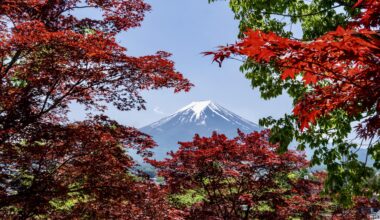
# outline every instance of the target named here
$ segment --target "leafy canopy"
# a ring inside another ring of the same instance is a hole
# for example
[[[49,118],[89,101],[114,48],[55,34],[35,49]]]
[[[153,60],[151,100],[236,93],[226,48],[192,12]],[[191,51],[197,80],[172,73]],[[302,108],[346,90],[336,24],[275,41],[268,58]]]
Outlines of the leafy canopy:
[[[144,101],[140,93],[144,90],[166,88],[173,88],[176,92],[189,90],[192,85],[175,69],[169,53],[165,52],[139,57],[126,56],[126,49],[118,44],[115,38],[118,33],[139,26],[150,6],[141,0],[4,0],[0,2],[0,184],[0,215],[5,218],[14,219],[50,218],[59,219],[87,219],[110,218],[133,219],[169,219],[178,217],[182,213],[169,207],[161,187],[135,174],[135,164],[130,156],[126,154],[126,149],[134,149],[144,157],[151,155],[149,149],[155,146],[151,138],[135,129],[121,125],[103,116],[89,116],[87,121],[71,122],[66,119],[70,103],[75,102],[85,106],[87,110],[95,109],[101,111],[106,109],[105,103],[112,104],[124,112],[133,108],[144,109]],[[75,17],[76,12],[83,9],[97,10],[101,15],[100,19]]]
[[[308,219],[318,219],[323,218],[327,215],[331,215],[336,219],[362,219],[368,217],[366,213],[358,211],[358,207],[364,208],[370,206],[370,201],[365,198],[356,198],[355,207],[351,209],[345,209],[340,206],[335,206],[327,195],[322,195],[323,183],[326,177],[325,173],[319,173],[309,174],[305,169],[308,164],[302,152],[292,151],[281,154],[276,153],[279,145],[268,143],[269,131],[264,131],[248,134],[240,133],[238,137],[229,140],[225,135],[215,133],[210,137],[195,136],[193,141],[180,143],[179,151],[170,153],[170,157],[161,162],[151,161],[153,165],[157,167],[159,175],[164,176],[166,186],[174,204],[179,208],[186,210],[188,214],[184,219],[289,219],[293,218]]]
[[[272,127],[271,141],[280,143],[283,152],[293,140],[297,141],[301,150],[308,146],[314,150],[313,165],[325,163],[329,174],[327,185],[332,192],[337,192],[337,197],[348,204],[352,195],[364,193],[362,189],[363,180],[373,175],[379,167],[379,128],[380,123],[379,92],[380,78],[379,64],[380,60],[379,19],[380,4],[379,0],[349,1],[248,1],[231,0],[230,5],[240,23],[241,41],[234,45],[222,48],[216,52],[205,52],[214,55],[214,61],[221,63],[224,59],[232,55],[241,55],[248,58],[240,68],[252,82],[253,87],[258,87],[264,99],[274,98],[286,91],[293,100],[294,108],[292,113],[278,120],[269,117],[260,121],[262,125]],[[295,39],[291,31],[292,24],[302,26],[302,39]],[[367,151],[365,161],[359,161],[356,153],[365,145]],[[370,157],[375,161],[374,168],[368,162]],[[353,140],[348,139],[350,134],[354,134]]]

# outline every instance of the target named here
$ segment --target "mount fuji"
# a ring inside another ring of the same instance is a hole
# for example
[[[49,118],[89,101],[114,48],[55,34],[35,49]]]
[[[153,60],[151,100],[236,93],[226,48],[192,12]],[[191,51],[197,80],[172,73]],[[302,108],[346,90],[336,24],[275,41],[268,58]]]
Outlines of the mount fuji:
[[[195,134],[199,134],[201,136],[210,136],[213,131],[224,134],[230,138],[237,137],[237,129],[239,129],[246,134],[255,131],[260,131],[262,128],[258,125],[239,116],[238,115],[211,101],[200,101],[198,102],[194,102],[182,108],[173,114],[147,126],[140,128],[141,131],[152,136],[158,146],[153,149],[155,159],[161,160],[167,156],[167,152],[178,150],[179,146],[178,142],[191,141]],[[366,160],[367,149],[360,149],[357,153],[359,160],[363,162]],[[313,151],[307,148],[306,153],[308,159],[312,159]],[[324,165],[313,167],[313,170],[319,170],[326,169]],[[134,152],[134,159],[143,163],[141,158]],[[371,166],[374,162],[372,158],[368,158],[368,165]]]
[[[162,159],[166,157],[166,153],[170,151],[176,151],[178,148],[178,141],[191,141],[195,134],[198,134],[202,136],[210,136],[214,130],[231,138],[237,136],[237,129],[239,129],[245,133],[261,130],[261,128],[256,124],[243,118],[219,105],[210,101],[200,101],[198,102],[193,102],[177,111],[173,114],[156,122],[142,128],[140,130],[145,133],[151,135],[158,145],[153,151],[155,159]]]

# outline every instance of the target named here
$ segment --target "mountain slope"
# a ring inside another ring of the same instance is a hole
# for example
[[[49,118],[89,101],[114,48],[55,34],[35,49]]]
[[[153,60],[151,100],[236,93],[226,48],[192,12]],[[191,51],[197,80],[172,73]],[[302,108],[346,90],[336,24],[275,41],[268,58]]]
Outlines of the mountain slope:
[[[159,146],[154,150],[155,158],[160,159],[164,158],[167,152],[172,150],[174,151],[178,149],[178,141],[190,141],[196,133],[202,136],[210,136],[214,130],[215,131],[225,134],[229,137],[235,137],[237,134],[237,128],[244,132],[250,132],[260,130],[258,125],[243,118],[217,104],[210,101],[202,101],[198,102],[194,102],[182,108],[173,114],[154,123],[139,129],[143,132],[152,136]]]

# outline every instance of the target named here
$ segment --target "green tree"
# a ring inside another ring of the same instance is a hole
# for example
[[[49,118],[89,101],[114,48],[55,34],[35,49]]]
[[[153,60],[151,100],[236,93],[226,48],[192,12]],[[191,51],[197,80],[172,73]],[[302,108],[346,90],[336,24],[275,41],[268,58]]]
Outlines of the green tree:
[[[371,105],[353,114],[343,107],[335,108],[327,114],[318,115],[315,121],[304,129],[305,125],[300,122],[295,113],[285,115],[281,119],[265,118],[260,120],[260,124],[271,128],[271,141],[281,143],[280,151],[286,151],[290,143],[295,140],[299,143],[298,149],[303,150],[308,147],[314,150],[314,155],[311,161],[312,165],[326,164],[329,175],[327,187],[331,192],[335,192],[337,197],[345,204],[350,204],[352,195],[368,192],[363,190],[364,180],[374,175],[379,165],[379,129],[378,122],[373,123],[371,135],[366,135],[368,131],[363,131],[363,126],[368,129],[366,119],[378,118],[379,98],[376,91],[375,95],[371,96]],[[235,19],[240,21],[240,32],[238,36],[242,39],[247,39],[247,30],[260,31],[265,34],[270,32],[280,37],[282,41],[290,40],[304,46],[335,30],[340,26],[346,29],[358,30],[360,28],[371,31],[379,28],[378,14],[379,10],[379,1],[375,0],[359,1],[353,0],[314,0],[310,1],[294,0],[265,1],[261,0],[230,0],[230,6],[235,15]],[[315,91],[317,87],[322,88],[332,81],[320,80],[312,85],[296,77],[284,77],[284,65],[280,65],[275,59],[267,54],[262,54],[255,59],[247,59],[240,69],[251,82],[253,87],[260,90],[262,98],[269,99],[277,97],[285,92],[292,98],[295,106],[308,95]],[[366,145],[368,151],[365,162],[359,161],[357,151]],[[298,40],[292,31],[293,26],[300,26],[302,30],[302,35]],[[378,74],[375,72],[370,79],[374,84],[374,88],[379,85]],[[374,168],[367,163],[370,156],[375,160]],[[216,61],[221,61],[228,53],[214,57]],[[370,43],[378,48],[378,34],[375,35],[376,40]],[[236,52],[237,48],[229,47],[224,52]],[[374,49],[374,60],[378,60],[378,49]],[[238,50],[237,54],[252,57]],[[355,60],[359,55],[355,54],[351,60]],[[272,48],[267,50],[273,49],[277,45],[271,44]],[[350,140],[351,134],[356,137]],[[268,35],[267,40],[274,37]],[[286,55],[284,47],[282,51]],[[367,12],[364,17],[363,11]],[[298,48],[291,48],[295,51]],[[267,59],[263,60],[266,55]]]

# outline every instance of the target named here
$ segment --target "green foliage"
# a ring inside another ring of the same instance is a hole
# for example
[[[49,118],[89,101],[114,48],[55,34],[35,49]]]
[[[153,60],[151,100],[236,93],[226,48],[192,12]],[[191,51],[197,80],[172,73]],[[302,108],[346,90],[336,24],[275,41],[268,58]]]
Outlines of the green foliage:
[[[330,30],[334,30],[337,25],[345,26],[347,24],[347,20],[358,13],[358,10],[353,10],[352,7],[356,2],[355,0],[315,0],[311,1],[295,0],[230,0],[230,7],[235,14],[235,19],[240,20],[240,38],[247,29],[248,28],[274,32],[285,37],[291,37],[293,36],[291,24],[301,24],[304,40],[310,40],[322,35]],[[213,2],[217,0],[209,0],[209,2]]]
[[[78,200],[77,199],[61,200],[55,199],[49,202],[54,209],[58,211],[70,211],[78,202]]]
[[[353,132],[353,124],[371,115],[371,109],[366,115],[358,114],[350,117],[345,111],[337,109],[327,116],[320,117],[315,124],[305,131],[300,130],[300,126],[293,114],[287,114],[276,120],[271,117],[260,119],[260,125],[271,129],[270,142],[280,143],[279,152],[285,152],[290,144],[297,140],[299,150],[312,149],[314,153],[311,161],[311,165],[325,164],[329,175],[327,183],[328,188],[342,204],[347,205],[351,204],[352,195],[363,194],[364,180],[371,178],[375,173],[375,169],[380,168],[380,146],[378,142],[369,147],[369,153],[375,161],[373,168],[366,163],[359,161],[356,153],[362,146],[359,141],[348,140],[349,135]],[[340,26],[345,27],[352,18],[359,14],[360,8],[352,9],[357,0],[314,0],[310,1],[296,0],[230,0],[229,4],[239,23],[240,32],[238,38],[244,38],[247,29],[260,30],[267,32],[273,32],[283,37],[295,39],[292,27],[297,26],[301,27],[302,33],[301,41],[311,41]],[[294,105],[310,88],[297,78],[284,80],[280,78],[281,73],[272,62],[264,63],[258,63],[248,59],[239,69],[250,80],[253,88],[258,88],[262,98],[266,100],[277,97],[285,92],[292,98]],[[217,0],[208,0],[212,3]]]
[[[11,83],[13,87],[22,88],[26,87],[27,85],[27,81],[17,78],[19,77],[13,76],[15,77],[11,77]]]
[[[189,207],[190,207],[195,204],[204,200],[204,198],[203,193],[198,190],[187,190],[185,193],[179,194],[170,195],[169,198],[171,203],[175,206],[180,208]]]

